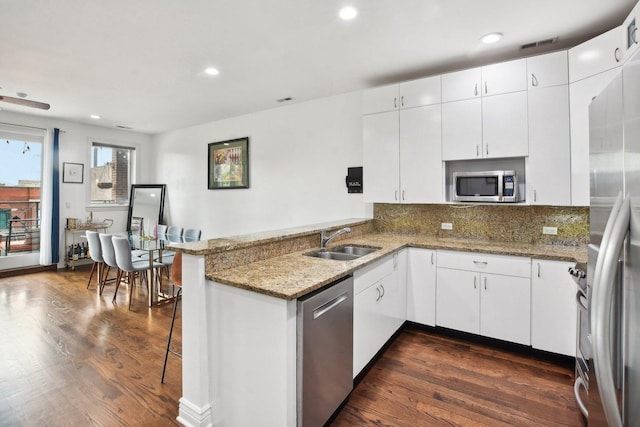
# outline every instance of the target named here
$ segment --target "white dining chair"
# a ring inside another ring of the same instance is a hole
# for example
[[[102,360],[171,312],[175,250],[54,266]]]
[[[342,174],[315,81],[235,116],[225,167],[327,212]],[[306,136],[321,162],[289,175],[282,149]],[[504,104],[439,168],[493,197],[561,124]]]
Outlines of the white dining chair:
[[[126,274],[127,275],[130,290],[129,301],[129,311],[131,307],[133,292],[135,285],[136,272],[141,280],[145,280],[147,287],[147,292],[150,292],[148,284],[147,272],[150,267],[155,271],[165,265],[155,262],[151,265],[147,262],[133,262],[131,255],[131,251],[128,237],[112,236],[112,243],[115,254],[116,264],[120,271],[120,279]],[[120,282],[121,281],[117,280],[115,293],[114,296],[114,302]]]
[[[93,262],[87,285],[87,290],[90,287],[94,274],[97,274],[98,288],[101,294],[102,288],[102,281],[104,262],[102,255],[101,245],[99,237],[96,231],[87,230],[85,234],[87,239],[90,256]]]

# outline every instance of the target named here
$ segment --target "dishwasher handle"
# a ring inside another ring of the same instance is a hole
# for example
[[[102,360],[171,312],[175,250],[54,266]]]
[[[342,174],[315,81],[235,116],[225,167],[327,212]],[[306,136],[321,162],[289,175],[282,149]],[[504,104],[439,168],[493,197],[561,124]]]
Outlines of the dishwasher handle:
[[[347,292],[340,295],[325,303],[324,303],[313,310],[313,318],[314,320],[320,317],[334,308],[347,299],[348,297]]]

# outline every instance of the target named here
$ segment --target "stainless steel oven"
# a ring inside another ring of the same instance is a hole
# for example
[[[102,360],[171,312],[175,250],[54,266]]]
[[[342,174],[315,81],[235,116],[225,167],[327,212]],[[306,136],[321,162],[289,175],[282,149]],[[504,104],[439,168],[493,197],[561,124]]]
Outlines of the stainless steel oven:
[[[586,278],[588,274],[577,264],[574,268],[569,268],[569,272],[575,280],[577,287],[576,297],[577,313],[577,327],[576,358],[574,392],[575,398],[582,413],[585,418],[588,416],[588,409],[586,405],[589,388],[589,366],[588,362],[591,350],[589,317],[588,313],[589,295],[589,289]]]

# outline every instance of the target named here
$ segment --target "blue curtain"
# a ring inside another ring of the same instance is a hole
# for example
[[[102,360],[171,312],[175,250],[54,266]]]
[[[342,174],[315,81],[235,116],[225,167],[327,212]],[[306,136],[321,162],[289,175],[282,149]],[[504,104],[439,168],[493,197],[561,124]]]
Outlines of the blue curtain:
[[[52,216],[51,239],[52,263],[55,264],[59,262],[59,236],[60,214],[60,181],[59,176],[60,172],[59,161],[59,135],[60,131],[58,128],[54,128],[53,147],[53,175],[52,198]]]

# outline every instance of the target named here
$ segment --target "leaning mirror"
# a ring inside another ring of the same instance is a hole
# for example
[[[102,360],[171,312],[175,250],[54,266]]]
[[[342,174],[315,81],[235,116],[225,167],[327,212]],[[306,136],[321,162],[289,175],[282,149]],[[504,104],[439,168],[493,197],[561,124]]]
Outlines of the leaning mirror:
[[[145,234],[150,234],[154,232],[156,224],[163,224],[163,214],[166,184],[137,184],[131,186],[127,224],[127,231],[137,233],[142,231]]]

